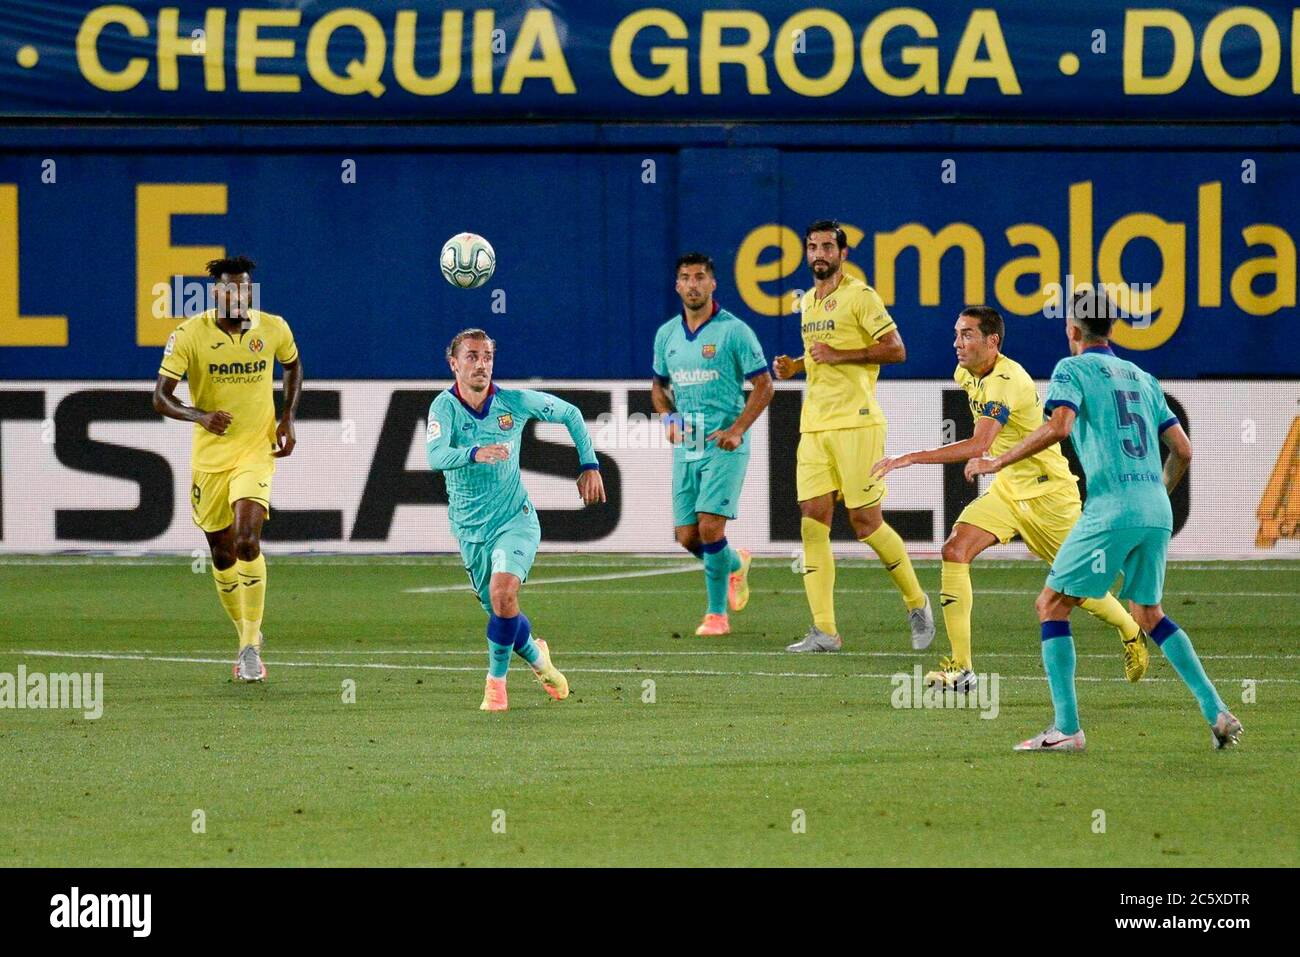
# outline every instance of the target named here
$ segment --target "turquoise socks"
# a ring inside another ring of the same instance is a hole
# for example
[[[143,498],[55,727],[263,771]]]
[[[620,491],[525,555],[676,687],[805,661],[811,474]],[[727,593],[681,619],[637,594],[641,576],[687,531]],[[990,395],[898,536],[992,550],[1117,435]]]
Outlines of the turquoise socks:
[[[1074,683],[1076,657],[1069,621],[1046,621],[1041,623],[1042,635],[1042,656],[1050,687],[1055,713],[1055,726],[1062,734],[1073,734],[1080,729]],[[1207,676],[1186,633],[1166,616],[1151,632],[1151,636],[1184,682],[1196,698],[1202,714],[1208,723],[1214,723],[1219,713],[1228,710]]]
[[[536,669],[541,659],[541,650],[532,636],[531,629],[531,624],[525,615],[521,613],[518,617],[518,625],[514,640],[513,649],[531,666]]]
[[[727,615],[728,586],[730,573],[741,566],[738,554],[729,547],[725,537],[716,542],[706,543],[702,546],[708,604],[707,610],[709,614]]]
[[[489,653],[489,677],[499,679],[506,678],[511,652],[517,653],[531,666],[536,668],[541,659],[541,650],[532,636],[531,624],[523,613],[507,619],[491,613],[487,627],[487,634]]]
[[[501,679],[506,678],[511,653],[514,649],[515,641],[521,616],[503,618],[491,613],[487,626],[487,635],[489,658],[488,678]]]
[[[1207,722],[1213,724],[1220,712],[1228,710],[1207,676],[1186,633],[1171,619],[1164,617],[1151,632],[1152,639],[1161,649],[1180,677],[1196,697],[1200,709]]]
[[[1058,621],[1045,621],[1041,623],[1041,650],[1055,712],[1055,728],[1063,734],[1072,735],[1080,731],[1075,684],[1076,654],[1068,620]]]

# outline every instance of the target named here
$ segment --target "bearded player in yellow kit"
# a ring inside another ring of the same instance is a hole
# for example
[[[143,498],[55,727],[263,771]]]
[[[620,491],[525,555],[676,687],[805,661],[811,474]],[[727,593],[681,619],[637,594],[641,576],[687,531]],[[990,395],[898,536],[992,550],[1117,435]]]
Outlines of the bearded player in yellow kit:
[[[255,683],[267,677],[261,657],[261,630],[268,572],[260,544],[263,523],[269,518],[271,487],[276,459],[292,454],[295,443],[294,419],[303,381],[302,363],[290,328],[283,318],[249,308],[255,262],[243,256],[209,262],[206,270],[216,283],[215,308],[180,323],[166,344],[153,396],[154,409],[168,418],[194,422],[191,499],[193,520],[206,535],[213,561],[213,574],[219,597],[239,636],[239,653],[233,669],[236,679]],[[277,425],[274,413],[274,362],[278,360],[284,371],[284,410]],[[192,407],[175,398],[176,384],[187,377]]]
[[[971,615],[973,598],[969,564],[989,546],[1020,537],[1031,552],[1050,564],[1082,512],[1077,481],[1056,443],[1000,471],[988,490],[963,509],[943,547],[940,599],[952,656],[942,658],[939,669],[926,674],[926,684],[966,693],[978,685],[971,658]],[[1043,405],[1034,383],[1023,367],[1000,352],[1006,335],[1003,316],[990,306],[973,306],[963,310],[956,320],[954,346],[959,364],[953,376],[967,394],[975,424],[973,437],[934,449],[911,452],[877,462],[872,473],[881,477],[896,469],[914,465],[958,462],[998,455],[1017,444],[1043,424]],[[1140,626],[1111,593],[1101,598],[1083,600],[1084,610],[1116,628],[1123,644],[1125,674],[1129,681],[1139,681],[1146,671],[1150,655]]]
[[[804,586],[814,623],[804,637],[786,647],[790,652],[835,652],[843,646],[835,620],[834,597],[835,568],[830,536],[835,501],[842,498],[856,537],[873,549],[888,571],[906,606],[913,649],[924,650],[932,641],[936,630],[929,600],[922,590],[900,536],[882,519],[886,485],[871,474],[871,467],[884,455],[886,420],[873,392],[881,365],[905,362],[905,347],[894,322],[877,293],[865,283],[843,273],[848,237],[836,221],[820,220],[805,231],[806,259],[817,282],[801,301],[801,331],[806,353],[801,357],[777,356],[773,365],[777,379],[786,379],[805,371],[808,380],[801,415],[796,475],[804,556]]]

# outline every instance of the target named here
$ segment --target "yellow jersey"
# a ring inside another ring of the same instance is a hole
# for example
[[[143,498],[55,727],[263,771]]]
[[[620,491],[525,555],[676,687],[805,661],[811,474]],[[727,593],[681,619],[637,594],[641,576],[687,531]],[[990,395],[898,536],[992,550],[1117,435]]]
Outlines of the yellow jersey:
[[[867,284],[845,274],[835,290],[818,300],[814,289],[806,292],[801,301],[801,332],[805,350],[803,358],[807,383],[801,415],[800,432],[807,432],[886,425],[883,413],[876,401],[874,390],[879,371],[879,365],[861,363],[819,364],[808,354],[813,342],[823,342],[838,350],[856,350],[868,348],[897,327],[876,291]]]
[[[205,411],[225,410],[233,417],[225,435],[215,435],[195,422],[191,468],[201,472],[220,472],[233,468],[249,453],[260,452],[270,453],[275,448],[274,359],[283,364],[295,362],[299,356],[290,327],[282,317],[249,309],[250,329],[232,335],[218,327],[213,309],[182,322],[167,340],[159,373],[175,380],[188,378],[191,404]]]
[[[973,418],[990,417],[1003,424],[987,454],[995,457],[1018,444],[1043,424],[1043,404],[1032,379],[1020,364],[1000,354],[989,371],[980,377],[958,365],[953,377],[967,394]],[[1054,443],[1045,449],[998,472],[991,486],[1015,501],[1036,498],[1060,490],[1067,485],[1077,485],[1077,479],[1071,472],[1058,444]]]

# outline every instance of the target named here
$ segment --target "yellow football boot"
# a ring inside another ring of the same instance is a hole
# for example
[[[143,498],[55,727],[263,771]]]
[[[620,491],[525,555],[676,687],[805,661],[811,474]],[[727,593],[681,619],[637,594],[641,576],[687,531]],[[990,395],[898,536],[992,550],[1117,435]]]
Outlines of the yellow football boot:
[[[539,665],[534,671],[535,676],[547,694],[556,700],[563,700],[569,696],[569,686],[566,678],[552,663],[548,645],[545,641],[534,636],[534,640],[540,650],[541,654]]]
[[[1123,641],[1123,657],[1125,678],[1130,682],[1136,683],[1142,679],[1147,671],[1149,664],[1149,651],[1145,633],[1140,631],[1131,639]]]
[[[749,550],[738,547],[737,552],[741,560],[741,568],[730,575],[728,601],[730,610],[738,612],[744,609],[749,601],[750,591],[748,580],[748,576],[752,562],[752,556]]]

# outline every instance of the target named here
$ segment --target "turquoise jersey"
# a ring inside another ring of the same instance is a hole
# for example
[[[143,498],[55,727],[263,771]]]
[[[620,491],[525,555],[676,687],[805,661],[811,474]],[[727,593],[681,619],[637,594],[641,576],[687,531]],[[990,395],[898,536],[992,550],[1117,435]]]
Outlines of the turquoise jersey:
[[[1119,358],[1107,347],[1095,347],[1060,361],[1054,370],[1044,406],[1046,412],[1065,405],[1077,412],[1070,439],[1086,473],[1086,501],[1080,522],[1090,527],[1121,528],[1151,527],[1172,530],[1172,511],[1163,483],[1159,439],[1165,429],[1178,424],[1156,379],[1130,362]]]
[[[491,393],[481,412],[475,412],[461,400],[455,386],[435,397],[429,410],[426,439],[427,458],[431,469],[444,472],[449,500],[449,515],[452,531],[460,542],[485,542],[521,514],[534,511],[521,479],[519,456],[522,434],[528,419],[564,423],[576,447],[581,469],[598,468],[592,441],[580,411],[573,405],[542,391],[491,388]],[[471,456],[478,447],[493,444],[509,444],[510,458],[499,463],[476,463]]]
[[[757,337],[747,324],[726,310],[720,308],[715,300],[713,315],[692,334],[681,313],[663,324],[657,332],[654,343],[653,372],[660,383],[672,387],[675,409],[684,416],[686,428],[685,440],[673,450],[676,456],[698,457],[705,452],[704,438],[714,431],[730,427],[739,416],[745,404],[744,384],[746,380],[767,371],[767,361]],[[747,433],[743,445],[749,444]]]

